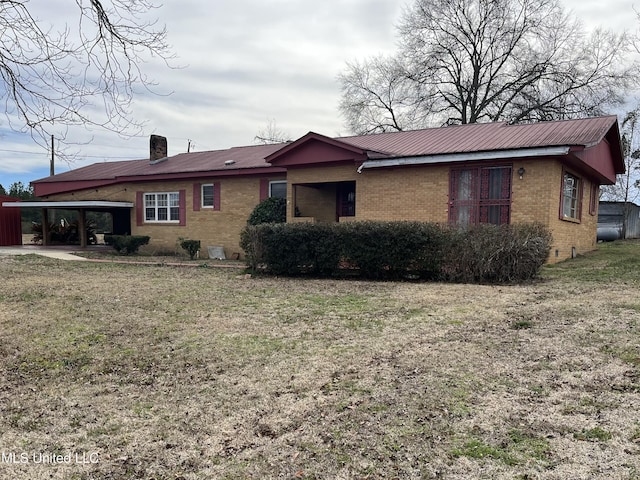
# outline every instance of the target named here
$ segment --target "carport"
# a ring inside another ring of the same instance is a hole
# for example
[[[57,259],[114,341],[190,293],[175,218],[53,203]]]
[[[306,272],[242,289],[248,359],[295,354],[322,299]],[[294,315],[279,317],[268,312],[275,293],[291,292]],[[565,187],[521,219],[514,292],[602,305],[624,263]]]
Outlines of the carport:
[[[25,208],[36,208],[41,209],[42,213],[43,245],[46,246],[49,242],[49,230],[48,213],[50,209],[71,210],[78,211],[80,246],[87,247],[86,220],[86,212],[104,212],[112,214],[113,224],[113,234],[121,234],[123,235],[131,233],[131,211],[134,205],[132,202],[98,201],[16,201],[14,202],[3,202],[2,207]]]

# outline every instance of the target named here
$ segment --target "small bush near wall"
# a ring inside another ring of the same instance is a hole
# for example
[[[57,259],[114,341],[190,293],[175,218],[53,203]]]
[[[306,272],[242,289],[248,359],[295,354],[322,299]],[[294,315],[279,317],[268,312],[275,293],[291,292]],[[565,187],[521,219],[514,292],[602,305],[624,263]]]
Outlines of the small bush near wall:
[[[121,235],[105,235],[104,240],[107,245],[111,245],[119,254],[126,255],[136,253],[141,246],[149,244],[150,236]]]
[[[504,283],[521,282],[535,277],[548,257],[552,238],[547,228],[540,225],[521,225],[505,226],[485,225],[468,229],[460,229],[434,224],[414,222],[350,222],[343,224],[265,224],[245,227],[241,236],[241,246],[245,252],[248,266],[252,269],[279,275],[311,274],[317,276],[356,274],[368,279],[438,279],[457,282]]]
[[[182,249],[183,249],[189,254],[190,260],[194,260],[201,248],[201,240],[192,240],[181,238],[178,240]]]

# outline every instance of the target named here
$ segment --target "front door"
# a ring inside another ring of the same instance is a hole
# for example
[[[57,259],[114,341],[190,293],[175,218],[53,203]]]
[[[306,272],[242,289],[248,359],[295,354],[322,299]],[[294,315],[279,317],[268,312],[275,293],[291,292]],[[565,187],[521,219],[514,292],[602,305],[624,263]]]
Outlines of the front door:
[[[337,190],[337,220],[341,217],[350,217],[355,216],[356,186],[356,181],[344,182],[338,183]]]

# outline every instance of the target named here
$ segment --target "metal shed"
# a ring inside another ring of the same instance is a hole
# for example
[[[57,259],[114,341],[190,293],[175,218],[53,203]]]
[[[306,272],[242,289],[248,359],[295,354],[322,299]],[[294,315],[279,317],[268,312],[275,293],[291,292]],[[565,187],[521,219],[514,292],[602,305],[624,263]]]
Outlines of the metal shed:
[[[4,207],[2,202],[17,202],[21,199],[0,195],[0,246],[22,245],[21,213],[20,209]]]
[[[626,230],[624,238],[629,239],[636,238],[640,238],[640,206],[630,202],[616,202],[602,201],[599,204],[598,217],[598,240],[615,240],[623,237],[623,220],[626,216]]]

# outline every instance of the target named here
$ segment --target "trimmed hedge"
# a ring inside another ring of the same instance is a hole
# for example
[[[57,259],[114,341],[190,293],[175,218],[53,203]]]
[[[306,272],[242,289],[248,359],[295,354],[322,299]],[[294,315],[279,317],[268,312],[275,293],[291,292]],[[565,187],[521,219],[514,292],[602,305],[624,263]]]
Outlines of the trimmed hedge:
[[[310,274],[315,276],[350,275],[356,274],[367,279],[432,279],[458,282],[491,283],[508,283],[525,281],[535,277],[548,258],[551,242],[551,236],[546,226],[530,224],[504,226],[484,225],[467,229],[459,229],[430,223],[412,222],[372,222],[366,221],[331,224],[264,224],[245,227],[241,235],[241,246],[245,252],[248,266],[253,270],[278,275],[293,275]]]
[[[105,235],[104,240],[107,245],[111,245],[119,254],[126,255],[136,253],[141,246],[149,244],[150,236],[121,235]]]
[[[247,223],[250,225],[257,225],[265,223],[282,223],[286,222],[286,199],[274,197],[271,197],[264,200],[257,205],[249,216]]]
[[[446,234],[442,227],[435,224],[412,222],[377,222],[366,221],[336,224],[337,237],[341,255],[345,261],[359,270],[364,277],[376,279],[391,278],[401,278],[412,276],[429,279],[437,277],[440,269]]]
[[[315,275],[328,276],[337,271],[340,260],[340,249],[336,247],[336,240],[333,225],[329,224],[305,224],[266,223],[246,226],[241,235],[241,247],[245,253],[248,266],[255,272],[261,265],[265,265],[268,272],[278,275],[295,275],[303,273],[310,273]]]

